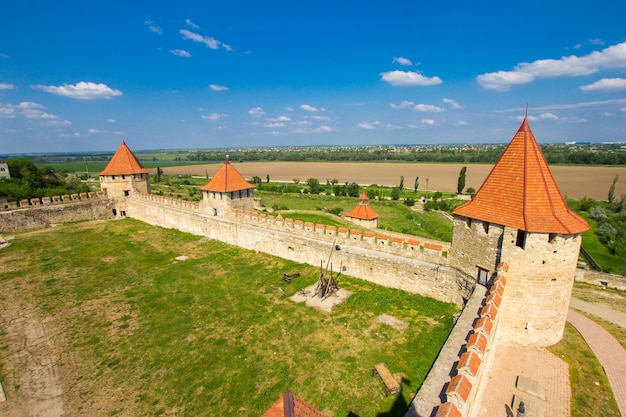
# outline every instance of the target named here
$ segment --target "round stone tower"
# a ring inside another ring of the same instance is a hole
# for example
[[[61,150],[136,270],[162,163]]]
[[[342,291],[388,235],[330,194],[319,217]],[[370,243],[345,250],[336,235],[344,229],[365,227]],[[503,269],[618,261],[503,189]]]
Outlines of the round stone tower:
[[[472,200],[454,209],[453,240],[450,251],[451,264],[481,284],[488,285],[499,262],[506,262],[509,266],[506,291],[499,312],[498,339],[525,345],[548,346],[557,343],[562,337],[571,295],[581,242],[581,233],[589,229],[586,221],[570,211],[557,186],[526,117],[520,128]]]
[[[143,167],[123,140],[119,147],[103,171],[99,173],[101,190],[109,197],[113,198],[127,196],[133,191],[147,193],[151,192],[149,174],[149,170]]]

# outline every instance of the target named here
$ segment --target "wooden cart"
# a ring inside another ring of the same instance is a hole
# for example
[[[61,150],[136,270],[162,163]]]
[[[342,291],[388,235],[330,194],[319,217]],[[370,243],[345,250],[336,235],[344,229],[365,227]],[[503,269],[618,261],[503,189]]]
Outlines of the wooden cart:
[[[377,363],[372,370],[372,375],[373,377],[376,373],[384,384],[382,389],[385,396],[388,396],[390,393],[393,394],[399,393],[401,390],[401,385],[392,374],[388,368],[384,363]]]

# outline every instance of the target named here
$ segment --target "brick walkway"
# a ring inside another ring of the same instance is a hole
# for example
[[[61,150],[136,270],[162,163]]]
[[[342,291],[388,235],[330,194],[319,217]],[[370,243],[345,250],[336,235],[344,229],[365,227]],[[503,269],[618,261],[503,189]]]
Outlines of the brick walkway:
[[[593,352],[604,369],[614,394],[614,396],[622,416],[626,416],[626,352],[622,346],[616,341],[614,337],[607,332],[600,326],[590,319],[572,310],[569,310],[567,319],[581,334]]]
[[[471,417],[495,417],[516,416],[515,411],[512,406],[513,395],[517,395],[525,401],[527,408],[527,415],[530,416],[530,406],[540,407],[544,414],[536,414],[554,417],[569,417],[570,413],[571,390],[570,386],[568,364],[545,349],[541,348],[515,346],[500,342],[495,344],[492,361],[485,381],[481,386],[477,403],[471,411]],[[525,377],[537,383],[543,390],[545,400],[533,394],[521,390],[516,387],[517,376]]]
[[[570,303],[570,308],[586,312],[611,322],[616,325],[626,329],[626,314],[614,310],[603,304],[597,303],[591,303],[572,297]]]

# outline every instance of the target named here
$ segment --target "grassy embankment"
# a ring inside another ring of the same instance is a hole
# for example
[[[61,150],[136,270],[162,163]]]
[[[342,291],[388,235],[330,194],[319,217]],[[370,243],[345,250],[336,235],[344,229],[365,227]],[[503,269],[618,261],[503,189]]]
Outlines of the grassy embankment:
[[[199,237],[126,219],[119,221],[102,221],[66,224],[37,232],[17,234],[10,247],[0,252],[0,259],[5,271],[0,278],[0,298],[6,307],[7,303],[35,306],[44,323],[59,325],[46,331],[64,335],[66,342],[58,366],[63,370],[66,406],[83,414],[118,415],[259,415],[287,388],[328,414],[342,417],[351,412],[364,417],[390,412],[390,416],[403,416],[411,394],[419,387],[451,328],[456,307],[416,295],[377,286],[342,275],[338,285],[354,293],[329,315],[291,301],[282,294],[292,294],[317,281],[319,269],[203,239]],[[400,397],[383,397],[379,380],[371,376],[371,366],[383,360],[393,372],[405,374],[404,388]],[[23,372],[5,355],[1,355],[3,384],[19,391],[15,376]],[[408,325],[401,331],[376,319],[382,314],[390,314]],[[280,279],[281,273],[299,271],[302,276],[287,284]],[[7,331],[0,334],[0,345],[6,353],[8,344],[25,342],[7,339]],[[18,299],[2,299],[9,289]],[[182,262],[174,259],[182,254],[190,258]]]

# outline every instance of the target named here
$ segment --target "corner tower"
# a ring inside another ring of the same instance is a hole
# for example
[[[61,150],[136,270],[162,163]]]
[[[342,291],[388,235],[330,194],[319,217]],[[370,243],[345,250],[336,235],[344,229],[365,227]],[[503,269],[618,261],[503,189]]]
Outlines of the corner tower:
[[[151,192],[149,176],[149,170],[143,167],[122,139],[121,144],[103,171],[99,173],[101,190],[109,197],[115,197],[128,196],[133,191],[147,193]]]
[[[247,182],[243,177],[232,165],[227,159],[207,184],[200,188],[202,192],[203,196],[202,204],[205,212],[215,216],[223,217],[228,215],[234,210],[254,211],[254,206],[253,193],[255,186]]]
[[[581,233],[589,229],[587,222],[571,211],[562,197],[539,146],[531,130],[526,117],[515,135],[472,200],[453,210],[454,218],[453,240],[450,252],[451,263],[454,267],[476,278],[477,282],[486,285],[500,261],[510,264],[507,276],[507,294],[502,303],[499,314],[501,323],[500,338],[517,344],[547,346],[557,343],[562,337],[571,294],[581,241]]]

